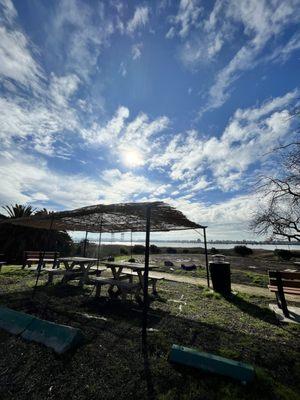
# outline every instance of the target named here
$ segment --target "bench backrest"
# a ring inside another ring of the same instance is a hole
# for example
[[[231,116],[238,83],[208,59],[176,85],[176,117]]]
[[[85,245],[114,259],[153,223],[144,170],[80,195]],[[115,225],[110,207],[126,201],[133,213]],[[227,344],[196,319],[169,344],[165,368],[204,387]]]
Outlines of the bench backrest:
[[[24,254],[24,259],[26,260],[32,258],[36,258],[38,259],[42,257],[44,258],[53,259],[57,259],[59,256],[59,252],[53,252],[35,251],[25,251]]]
[[[278,281],[279,283],[281,282],[282,283],[282,287],[291,288],[300,288],[300,272],[283,272],[272,270],[268,270],[269,276],[269,282],[271,286],[278,286]]]

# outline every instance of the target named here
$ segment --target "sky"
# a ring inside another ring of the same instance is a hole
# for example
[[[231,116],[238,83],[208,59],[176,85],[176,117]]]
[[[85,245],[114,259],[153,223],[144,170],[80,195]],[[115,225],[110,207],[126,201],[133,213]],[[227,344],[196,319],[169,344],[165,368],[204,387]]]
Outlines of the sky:
[[[263,206],[265,200],[254,190],[260,174],[280,174],[278,160],[271,150],[280,144],[288,143],[296,133],[294,118],[289,117],[294,107],[299,107],[300,75],[300,0],[223,0],[219,1],[189,0],[174,1],[22,0],[0,0],[0,205],[20,203],[51,210],[71,209],[92,204],[162,200],[178,208],[192,220],[208,226],[208,239],[247,239],[255,237],[249,230],[249,221],[257,209]],[[156,238],[197,239],[196,232],[155,235]]]

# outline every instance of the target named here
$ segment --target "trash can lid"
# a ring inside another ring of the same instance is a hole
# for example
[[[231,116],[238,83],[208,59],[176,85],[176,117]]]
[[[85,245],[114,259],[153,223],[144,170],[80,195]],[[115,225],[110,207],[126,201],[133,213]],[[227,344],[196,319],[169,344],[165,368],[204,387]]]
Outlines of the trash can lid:
[[[225,262],[226,257],[224,256],[226,255],[220,254],[216,254],[212,256],[213,263],[214,262],[216,263]]]

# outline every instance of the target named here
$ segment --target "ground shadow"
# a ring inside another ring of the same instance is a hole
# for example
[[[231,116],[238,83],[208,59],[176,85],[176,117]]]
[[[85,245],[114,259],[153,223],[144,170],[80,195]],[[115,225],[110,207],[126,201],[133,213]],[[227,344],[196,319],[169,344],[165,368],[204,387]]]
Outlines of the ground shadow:
[[[270,324],[277,325],[278,325],[278,321],[274,314],[271,310],[267,308],[263,308],[247,300],[241,296],[239,295],[231,294],[229,295],[223,296],[224,299],[232,304],[238,308],[243,312],[255,318],[257,318],[261,320]]]

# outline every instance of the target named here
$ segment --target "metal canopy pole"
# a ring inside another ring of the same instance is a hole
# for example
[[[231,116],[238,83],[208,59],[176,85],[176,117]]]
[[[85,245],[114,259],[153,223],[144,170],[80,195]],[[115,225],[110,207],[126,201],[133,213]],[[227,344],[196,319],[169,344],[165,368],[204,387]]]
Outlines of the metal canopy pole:
[[[101,251],[101,246],[102,230],[102,218],[101,216],[100,225],[100,229],[98,243],[97,261],[97,272],[99,268],[100,257]]]
[[[205,252],[206,267],[207,283],[208,287],[210,287],[209,272],[208,256],[207,247],[206,231],[206,227],[203,227],[204,240]]]
[[[51,216],[50,225],[49,229],[47,233],[44,250],[42,253],[39,258],[39,261],[37,269],[37,275],[35,285],[33,290],[32,297],[34,297],[38,283],[41,271],[42,266],[44,261],[45,255],[46,252],[49,245],[50,234],[52,230],[54,219],[54,214],[52,211]]]
[[[131,239],[130,252],[130,259],[132,259],[132,228],[131,230]]]
[[[86,257],[86,251],[87,243],[88,231],[86,231],[85,239],[84,242],[83,257]]]
[[[145,250],[145,268],[144,272],[143,295],[143,313],[142,336],[144,340],[146,338],[147,330],[148,305],[148,284],[149,262],[150,240],[151,218],[151,206],[146,207],[146,227]]]

